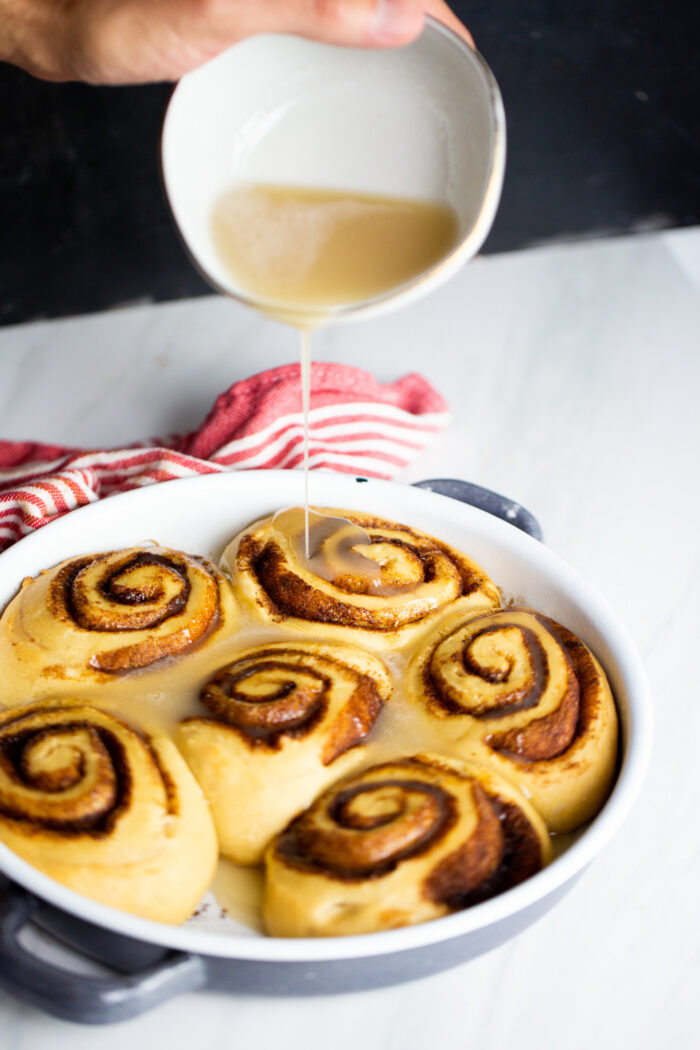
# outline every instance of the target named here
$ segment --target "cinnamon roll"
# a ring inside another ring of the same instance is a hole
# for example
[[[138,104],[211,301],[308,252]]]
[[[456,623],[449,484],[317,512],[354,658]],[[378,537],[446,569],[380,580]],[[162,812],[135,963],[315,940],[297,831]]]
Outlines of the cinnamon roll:
[[[375,656],[349,646],[289,642],[266,645],[244,650],[205,685],[200,698],[210,714],[182,721],[178,735],[179,746],[210,803],[222,854],[241,864],[258,863],[269,840],[325,786],[362,761],[362,743],[373,726],[391,688],[388,672]]]
[[[375,766],[330,787],[271,843],[265,855],[266,873],[264,920],[268,933],[274,936],[325,936],[358,934],[423,922],[469,906],[501,893],[537,872],[550,858],[550,843],[546,827],[536,812],[506,780],[479,765],[452,761],[430,754],[421,755]]]
[[[243,603],[265,622],[282,624],[295,633],[316,636],[321,624],[325,635],[382,651],[404,645],[419,634],[448,609],[478,610],[500,605],[498,589],[478,565],[461,552],[417,530],[378,517],[350,511],[325,509],[315,513],[310,533],[311,560],[306,558],[299,537],[280,528],[275,517],[255,524],[234,540],[223,557],[232,572],[235,590]],[[364,531],[343,545],[344,529],[325,530],[323,514],[341,518]],[[353,567],[359,563],[374,569],[374,577]]]
[[[73,558],[26,580],[0,618],[0,663],[4,669],[0,685],[0,704],[8,705],[72,690],[77,683],[105,682],[129,671],[149,669],[169,657],[183,657],[236,619],[236,604],[226,578],[205,559],[168,549],[148,547]]]
[[[71,889],[100,902],[159,922],[180,923],[191,915],[213,876],[217,853],[215,830],[204,797],[173,743],[164,737],[147,737],[100,710],[76,701],[58,699],[0,713],[0,840],[23,859]]]
[[[597,813],[610,792],[617,766],[617,718],[614,700],[605,674],[592,652],[573,633],[550,618],[528,609],[516,607],[466,618],[449,618],[414,658],[408,674],[407,694],[444,727],[445,734],[464,756],[475,756],[506,776],[530,798],[553,832],[572,831]]]

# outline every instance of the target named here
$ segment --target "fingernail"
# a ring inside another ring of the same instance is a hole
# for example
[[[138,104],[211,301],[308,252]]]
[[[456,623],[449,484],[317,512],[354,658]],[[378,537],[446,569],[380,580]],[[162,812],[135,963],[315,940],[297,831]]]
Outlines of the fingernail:
[[[424,12],[422,4],[416,0],[379,0],[375,17],[374,34],[378,39],[391,40],[402,39],[417,35],[423,22]]]

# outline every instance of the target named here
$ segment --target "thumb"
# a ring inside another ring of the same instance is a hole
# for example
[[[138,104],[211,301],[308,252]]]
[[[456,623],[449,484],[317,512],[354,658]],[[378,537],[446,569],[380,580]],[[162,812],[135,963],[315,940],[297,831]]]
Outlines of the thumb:
[[[281,0],[261,5],[259,0],[251,0],[251,6],[255,13],[255,19],[259,24],[258,31],[287,31],[307,38],[340,45],[371,47],[387,47],[407,44],[422,31],[428,0]]]

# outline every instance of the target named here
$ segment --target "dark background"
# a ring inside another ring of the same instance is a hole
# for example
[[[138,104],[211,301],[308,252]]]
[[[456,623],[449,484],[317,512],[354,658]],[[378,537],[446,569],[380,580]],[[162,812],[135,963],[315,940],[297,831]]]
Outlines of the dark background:
[[[508,166],[501,208],[484,250],[492,253],[560,240],[695,224],[700,221],[700,85],[697,70],[700,45],[700,4],[643,0],[475,0],[469,3],[452,4],[470,29],[501,85],[508,119]],[[0,324],[91,311],[135,301],[170,299],[209,292],[182,252],[162,198],[158,170],[158,135],[170,85],[161,84],[134,88],[97,88],[76,84],[55,85],[36,81],[16,69],[0,64]]]

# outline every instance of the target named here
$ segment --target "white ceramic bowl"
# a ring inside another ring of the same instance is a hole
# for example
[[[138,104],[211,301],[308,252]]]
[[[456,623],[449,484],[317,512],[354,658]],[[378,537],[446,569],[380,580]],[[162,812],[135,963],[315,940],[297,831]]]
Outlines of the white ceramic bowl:
[[[552,551],[516,528],[473,507],[424,490],[398,484],[316,472],[311,476],[311,498],[315,504],[370,511],[418,527],[470,553],[500,586],[572,629],[594,650],[609,676],[622,722],[620,770],[614,790],[601,812],[559,858],[532,878],[501,895],[469,909],[432,922],[379,933],[338,938],[285,940],[265,937],[228,920],[203,928],[192,922],[177,928],[134,917],[84,898],[35,870],[5,847],[0,845],[0,871],[39,898],[96,926],[149,944],[196,954],[187,988],[207,983],[222,987],[286,994],[375,986],[432,972],[492,948],[547,910],[617,831],[638,794],[650,752],[650,710],[646,680],[639,657],[626,632],[600,596]],[[180,480],[117,496],[77,511],[31,535],[0,556],[0,606],[5,606],[23,578],[71,556],[151,541],[216,558],[233,535],[256,518],[300,500],[303,478],[294,471],[251,471]],[[0,955],[12,947],[0,921]],[[17,966],[6,963],[0,978],[8,982],[8,970]]]
[[[375,300],[336,310],[334,319],[352,319],[392,308],[398,302],[418,297],[448,278],[479,250],[492,224],[500,197],[505,163],[505,120],[498,86],[482,57],[442,24],[429,18],[421,36],[408,47],[392,50],[341,48],[284,35],[262,35],[242,41],[180,80],[171,97],[162,132],[162,172],[167,197],[184,244],[206,278],[219,290],[251,305],[261,306],[237,286],[217,255],[210,231],[211,208],[222,192],[237,182],[278,183],[447,202],[459,218],[460,239],[456,248],[430,272]]]

